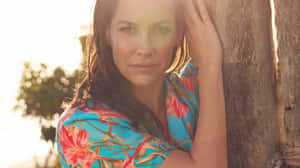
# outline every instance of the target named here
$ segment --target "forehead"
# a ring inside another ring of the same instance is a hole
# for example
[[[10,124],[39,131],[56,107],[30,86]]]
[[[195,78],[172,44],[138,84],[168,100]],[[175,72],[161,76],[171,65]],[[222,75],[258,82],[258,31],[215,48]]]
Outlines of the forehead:
[[[154,23],[158,21],[165,20],[170,20],[175,22],[175,6],[173,0],[119,0],[118,5],[116,9],[114,17],[113,22],[116,23],[122,20],[130,21],[136,23]]]

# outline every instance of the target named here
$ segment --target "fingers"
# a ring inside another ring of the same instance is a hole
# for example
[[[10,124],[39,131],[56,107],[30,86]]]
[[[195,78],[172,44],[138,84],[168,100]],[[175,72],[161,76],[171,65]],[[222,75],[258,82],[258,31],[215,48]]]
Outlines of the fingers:
[[[211,21],[209,15],[209,13],[206,6],[204,2],[204,0],[195,0],[199,9],[200,9],[200,13],[203,19],[204,24],[205,23],[209,23]]]
[[[193,7],[195,12],[196,12],[198,20],[200,19],[201,22],[203,22],[202,16],[201,12],[199,8],[198,2],[197,1],[199,0],[190,0],[193,2],[191,3]]]
[[[185,9],[184,12],[185,18],[186,18],[188,23],[194,24],[200,21],[200,23],[209,23],[210,21],[210,19],[208,11],[204,2],[204,0],[181,0],[183,1],[184,9]]]
[[[183,4],[185,23],[185,34],[187,38],[187,42],[189,43],[191,39],[192,37],[193,39],[193,31],[199,31],[199,27],[202,27],[203,21],[198,5],[199,5],[197,1],[199,0],[181,0],[182,6]]]
[[[197,10],[195,0],[181,0],[184,1],[183,4],[184,9],[184,13],[187,24],[189,24],[193,25],[200,21],[202,21],[200,14],[199,10],[198,12]]]

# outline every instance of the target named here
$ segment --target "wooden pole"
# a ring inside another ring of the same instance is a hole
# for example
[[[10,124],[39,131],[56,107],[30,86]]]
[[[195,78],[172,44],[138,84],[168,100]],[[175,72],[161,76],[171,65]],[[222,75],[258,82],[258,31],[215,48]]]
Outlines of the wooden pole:
[[[229,168],[266,168],[273,167],[272,163],[280,157],[279,142],[279,128],[277,120],[276,91],[276,80],[275,76],[274,59],[272,50],[271,10],[269,1],[265,0],[205,0],[210,9],[210,14],[214,21],[218,32],[221,38],[224,51],[224,81],[227,117],[229,162]]]
[[[284,123],[284,128],[282,128],[281,140],[283,156],[287,165],[294,166],[300,166],[300,14],[299,10],[300,6],[300,0],[275,0],[276,22],[277,29],[278,35],[278,46],[279,68],[279,85],[278,100],[280,101],[280,105],[279,109],[282,116],[282,123]]]

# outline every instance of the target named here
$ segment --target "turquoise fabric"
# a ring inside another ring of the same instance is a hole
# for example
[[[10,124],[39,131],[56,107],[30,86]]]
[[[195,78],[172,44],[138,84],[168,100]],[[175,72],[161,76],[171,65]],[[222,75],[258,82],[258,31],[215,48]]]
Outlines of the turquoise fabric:
[[[166,110],[166,119],[164,125],[165,133],[165,137],[155,137],[148,134],[146,130],[142,128],[135,128],[130,120],[121,114],[100,102],[85,102],[73,108],[66,109],[60,118],[57,128],[56,141],[60,160],[64,168],[77,167],[107,168],[118,167],[130,167],[153,168],[159,167],[172,151],[176,148],[174,144],[178,144],[181,150],[190,151],[192,146],[197,121],[199,113],[199,99],[197,75],[198,70],[192,60],[182,69],[181,73],[173,73],[168,75],[165,79],[165,83],[167,87]]]

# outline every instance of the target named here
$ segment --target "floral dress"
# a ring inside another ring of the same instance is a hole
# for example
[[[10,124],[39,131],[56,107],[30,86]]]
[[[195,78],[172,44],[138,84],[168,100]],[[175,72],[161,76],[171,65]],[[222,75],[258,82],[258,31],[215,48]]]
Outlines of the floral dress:
[[[107,168],[131,168],[135,167],[144,168],[158,168],[173,150],[176,149],[175,144],[180,145],[182,150],[191,151],[197,121],[199,113],[199,99],[197,74],[198,70],[192,60],[182,69],[181,73],[171,73],[165,79],[165,83],[167,87],[166,108],[166,116],[164,122],[164,130],[165,138],[151,136],[145,129],[133,127],[131,120],[101,102],[86,102],[72,108],[66,109],[60,118],[56,132],[56,136],[57,148],[60,160],[64,168],[78,167]]]

